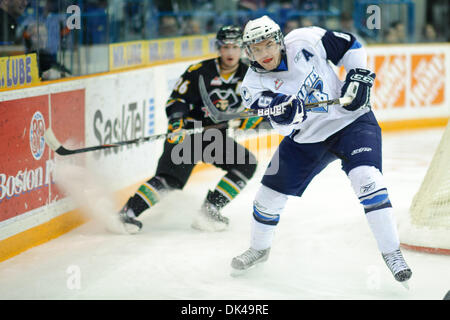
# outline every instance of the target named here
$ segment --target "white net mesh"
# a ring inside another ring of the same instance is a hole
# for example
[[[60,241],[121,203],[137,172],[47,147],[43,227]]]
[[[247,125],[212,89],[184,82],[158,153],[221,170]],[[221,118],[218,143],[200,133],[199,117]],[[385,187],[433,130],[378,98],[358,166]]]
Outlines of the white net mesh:
[[[449,122],[424,179],[419,190],[414,198],[410,209],[411,217],[411,223],[418,226],[449,228],[450,232],[450,122]]]
[[[410,209],[410,213],[407,234],[403,237],[402,242],[416,246],[443,249],[447,252],[450,247],[450,123],[449,121],[447,127],[436,151],[423,181],[417,193],[414,197]]]

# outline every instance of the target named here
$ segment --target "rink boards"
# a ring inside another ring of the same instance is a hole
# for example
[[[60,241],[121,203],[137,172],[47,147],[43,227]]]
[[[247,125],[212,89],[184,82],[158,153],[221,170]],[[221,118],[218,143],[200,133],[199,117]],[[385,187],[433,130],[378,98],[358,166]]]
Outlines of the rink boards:
[[[119,204],[126,200],[126,195],[133,191],[137,184],[153,175],[162,147],[162,141],[137,145],[132,145],[75,157],[57,157],[43,141],[43,133],[49,125],[66,148],[104,144],[122,140],[128,140],[166,131],[167,125],[164,106],[173,86],[183,71],[199,59],[163,65],[138,68],[51,82],[18,90],[0,92],[0,129],[2,138],[0,144],[0,262],[29,248],[54,238],[84,223],[87,219],[77,211],[74,204],[56,185],[53,176],[55,168],[63,161],[74,161],[82,164],[108,181],[108,187],[118,194]],[[445,125],[449,117],[450,45],[416,45],[412,46],[376,46],[368,48],[368,63],[377,75],[372,97],[373,109],[384,130],[396,130]],[[260,147],[254,137],[247,141],[255,151]],[[278,143],[279,137],[275,135],[275,139],[269,139],[272,144]]]

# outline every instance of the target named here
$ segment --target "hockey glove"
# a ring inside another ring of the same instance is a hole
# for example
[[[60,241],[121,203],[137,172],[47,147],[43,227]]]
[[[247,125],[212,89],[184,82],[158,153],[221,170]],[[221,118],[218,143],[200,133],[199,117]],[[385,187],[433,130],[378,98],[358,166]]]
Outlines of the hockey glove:
[[[184,120],[181,118],[175,118],[169,120],[168,129],[169,134],[167,138],[167,141],[172,144],[175,144],[182,143],[185,137],[185,132],[183,128],[184,124]]]
[[[269,118],[273,121],[279,124],[286,125],[299,123],[305,121],[307,116],[304,107],[304,102],[293,95],[277,94],[279,95],[275,96],[270,104],[271,107],[279,106],[285,110],[282,114],[274,116],[270,114]]]
[[[348,73],[344,84],[341,90],[341,97],[348,96],[353,98],[351,103],[343,107],[347,110],[354,111],[362,107],[370,107],[370,90],[373,85],[376,75],[369,70],[358,68],[354,69],[351,69]]]

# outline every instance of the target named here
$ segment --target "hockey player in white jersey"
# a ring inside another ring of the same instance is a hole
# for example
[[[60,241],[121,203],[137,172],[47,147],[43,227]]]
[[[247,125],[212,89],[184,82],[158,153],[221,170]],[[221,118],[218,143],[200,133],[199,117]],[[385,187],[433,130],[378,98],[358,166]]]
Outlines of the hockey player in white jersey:
[[[382,172],[381,141],[381,130],[370,107],[370,91],[376,75],[367,68],[367,55],[360,43],[351,34],[328,31],[318,27],[301,28],[292,31],[284,38],[278,25],[266,16],[247,22],[243,35],[244,48],[252,64],[244,79],[241,88],[241,95],[246,106],[253,109],[281,106],[285,107],[285,113],[268,116],[272,126],[285,136],[271,161],[254,200],[250,248],[232,260],[232,268],[241,272],[268,259],[275,230],[289,195],[300,197],[312,179],[332,161],[340,159],[344,171],[350,180],[355,193],[364,209],[367,220],[382,256],[396,280],[405,284],[412,274],[402,255],[392,207]],[[353,98],[349,105],[324,105],[305,112],[304,103],[322,101],[346,96]],[[340,81],[329,62],[339,66],[343,65],[347,72],[345,82]],[[273,173],[271,167],[279,168]]]

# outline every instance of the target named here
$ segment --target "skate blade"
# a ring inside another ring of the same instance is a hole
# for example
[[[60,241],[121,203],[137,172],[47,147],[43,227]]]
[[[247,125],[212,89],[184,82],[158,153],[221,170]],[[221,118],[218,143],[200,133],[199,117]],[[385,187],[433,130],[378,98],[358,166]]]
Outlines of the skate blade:
[[[109,217],[106,222],[106,230],[107,230],[112,233],[119,234],[125,234],[126,231],[124,226],[123,224],[118,217]]]
[[[128,234],[135,234],[139,233],[140,229],[138,226],[130,224],[125,224],[121,221],[119,217],[114,216],[107,220],[106,229],[110,232],[117,234],[123,234],[121,235]]]
[[[125,231],[129,234],[136,234],[140,232],[141,228],[138,227],[138,226],[131,224],[123,224]]]
[[[402,281],[404,282],[400,282],[400,283],[405,289],[410,290],[410,288],[408,282],[409,281]]]
[[[211,220],[201,216],[199,216],[192,222],[191,227],[194,229],[202,231],[213,232],[218,232],[226,230],[228,226],[227,224],[218,222],[216,221],[211,221]]]
[[[230,276],[235,277],[239,277],[245,274],[248,270],[252,268],[251,266],[249,269],[242,270],[238,269],[231,268],[230,275]]]
[[[246,269],[236,269],[232,267],[231,266],[231,270],[230,275],[233,277],[238,277],[243,275],[249,272],[250,270],[257,269],[261,268],[267,260],[263,261],[262,261],[255,264]]]

